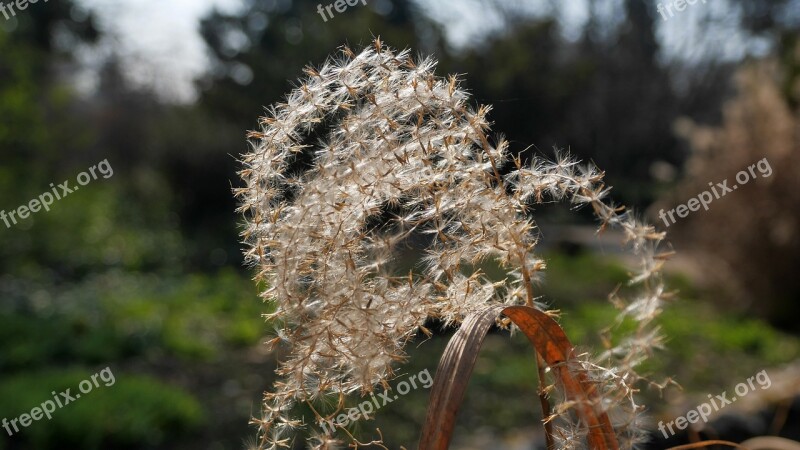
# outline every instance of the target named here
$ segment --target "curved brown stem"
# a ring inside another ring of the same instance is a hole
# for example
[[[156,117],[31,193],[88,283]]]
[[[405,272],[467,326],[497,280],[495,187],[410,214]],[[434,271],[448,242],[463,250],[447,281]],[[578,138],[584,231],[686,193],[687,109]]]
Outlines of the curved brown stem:
[[[455,425],[456,417],[481,346],[489,330],[499,315],[503,314],[516,324],[528,338],[540,356],[553,370],[568,399],[576,404],[576,411],[587,427],[589,447],[595,450],[618,450],[618,445],[615,434],[606,413],[597,409],[599,399],[595,387],[583,371],[570,371],[569,361],[574,357],[573,347],[562,328],[549,316],[540,310],[526,306],[490,306],[485,309],[469,315],[450,341],[440,361],[432,388],[428,411],[419,444],[419,450],[447,450]],[[554,445],[548,440],[548,447]]]

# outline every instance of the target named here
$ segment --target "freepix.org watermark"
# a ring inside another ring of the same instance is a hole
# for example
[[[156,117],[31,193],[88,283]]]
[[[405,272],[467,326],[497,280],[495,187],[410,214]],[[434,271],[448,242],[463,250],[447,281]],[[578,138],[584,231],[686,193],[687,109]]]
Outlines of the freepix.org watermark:
[[[729,399],[726,390],[719,395],[713,396],[709,393],[708,397],[711,403],[703,403],[696,408],[679,417],[665,424],[659,420],[658,428],[663,434],[665,439],[671,435],[675,435],[676,431],[673,429],[673,425],[679,430],[683,430],[687,428],[689,424],[693,424],[699,421],[706,423],[713,412],[716,412],[740,398],[745,396],[756,389],[753,380],[757,381],[759,387],[763,390],[767,389],[771,387],[771,381],[765,369],[753,376],[748,378],[746,383],[744,382],[737,384],[734,389],[737,396],[733,396]],[[670,431],[668,436],[667,429]]]
[[[99,173],[105,179],[110,178],[114,173],[112,168],[107,159],[99,163],[90,167],[87,171],[81,172],[76,179],[78,186],[70,187],[70,181],[68,180],[56,186],[52,183],[50,184],[51,190],[43,193],[26,204],[8,212],[4,210],[0,211],[0,218],[8,229],[12,224],[16,225],[19,220],[27,219],[32,214],[38,212],[43,209],[48,213],[51,205],[57,200],[60,200],[78,190],[80,186],[84,186],[97,179]]]
[[[364,401],[357,406],[352,407],[345,413],[340,414],[334,419],[326,420],[320,420],[319,425],[326,434],[331,435],[336,427],[345,427],[351,422],[357,421],[361,418],[371,419],[370,415],[382,407],[398,399],[401,395],[405,395],[413,389],[419,389],[417,387],[428,388],[433,384],[433,380],[427,368],[417,374],[409,377],[408,379],[400,382],[395,388],[397,394],[390,396],[390,391],[384,391],[376,397],[375,394],[371,394],[370,399]],[[420,382],[421,386],[416,385],[416,381]]]
[[[33,4],[38,3],[39,0],[22,0],[10,1],[9,3],[5,4],[0,0],[0,13],[2,13],[5,19],[8,20],[12,17],[16,17],[16,11],[22,11],[28,8],[29,4]],[[41,0],[45,3],[49,0]]]
[[[52,392],[53,400],[46,400],[39,405],[31,409],[30,413],[24,413],[17,417],[10,420],[6,418],[2,418],[2,426],[10,436],[20,431],[18,424],[23,427],[27,427],[33,423],[45,417],[49,420],[57,408],[61,408],[81,398],[81,394],[88,394],[95,388],[100,386],[98,378],[108,387],[115,384],[115,378],[110,368],[106,368],[79,383],[78,388],[80,393],[71,394],[71,389],[58,393]]]
[[[317,11],[326,23],[329,17],[332,19],[334,17],[333,8],[339,13],[343,13],[348,7],[357,5],[360,2],[366,6],[366,0],[337,0],[333,3],[329,4],[325,7],[321,4],[317,4]]]
[[[670,18],[674,16],[676,12],[679,13],[683,12],[688,6],[694,5],[701,1],[705,5],[707,0],[676,0],[672,1],[667,1],[665,6],[662,2],[657,4],[657,10],[662,17],[665,22]],[[666,15],[669,14],[669,17]]]
[[[773,171],[766,157],[756,163],[749,166],[746,170],[742,170],[736,174],[735,178],[738,183],[728,187],[728,179],[714,185],[711,181],[707,184],[711,187],[710,193],[707,189],[694,198],[692,198],[687,202],[667,211],[663,209],[659,211],[658,216],[664,223],[668,227],[676,222],[675,214],[680,218],[686,218],[690,212],[698,211],[702,205],[704,210],[708,211],[710,205],[715,199],[719,199],[736,190],[741,186],[757,178],[756,168],[763,178],[770,177]]]

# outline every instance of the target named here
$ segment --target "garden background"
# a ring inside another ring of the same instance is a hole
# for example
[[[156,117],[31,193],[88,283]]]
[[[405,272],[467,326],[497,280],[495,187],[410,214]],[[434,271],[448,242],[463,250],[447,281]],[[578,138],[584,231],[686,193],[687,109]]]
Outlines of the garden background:
[[[0,418],[11,419],[108,366],[117,383],[97,390],[10,437],[0,431],[0,449],[235,449],[251,444],[256,431],[247,421],[259,412],[261,393],[272,386],[276,357],[264,344],[276,330],[260,316],[271,308],[259,300],[251,271],[242,265],[239,217],[231,190],[239,185],[237,157],[249,149],[245,137],[267,105],[280,100],[307,64],[319,65],[345,42],[358,50],[378,35],[387,45],[437,57],[439,75],[457,73],[477,102],[493,105],[494,129],[507,135],[513,153],[551,155],[555,146],[604,169],[615,199],[633,206],[663,230],[657,211],[672,208],[766,157],[774,171],[667,228],[677,254],[669,266],[669,285],[680,293],[660,320],[668,339],[650,364],[655,381],[673,377],[683,387],[642,393],[655,421],[671,419],[764,369],[776,384],[751,404],[730,407],[756,428],[761,412],[782,406],[788,415],[783,433],[798,439],[800,378],[800,176],[800,2],[744,0],[699,2],[671,16],[659,13],[657,2],[638,0],[503,1],[369,0],[323,21],[313,1],[287,0],[196,1],[191,7],[198,19],[184,17],[182,2],[57,0],[32,4],[9,19],[0,16],[0,209],[10,211],[106,159],[115,175],[98,179],[15,225],[0,224]],[[588,352],[600,349],[599,330],[613,323],[614,311],[606,295],[626,279],[626,263],[613,237],[595,234],[589,214],[575,215],[559,205],[537,209],[548,267],[542,298],[562,310],[562,324],[575,343]],[[541,442],[533,361],[523,338],[499,333],[487,339],[461,414],[454,448],[527,448]],[[379,426],[389,446],[414,448],[428,397],[422,388],[379,410],[376,421],[360,423],[356,429],[367,438]],[[434,368],[451,331],[431,322],[434,337],[411,345],[410,361],[399,377]],[[180,50],[193,38],[201,48],[199,58]]]

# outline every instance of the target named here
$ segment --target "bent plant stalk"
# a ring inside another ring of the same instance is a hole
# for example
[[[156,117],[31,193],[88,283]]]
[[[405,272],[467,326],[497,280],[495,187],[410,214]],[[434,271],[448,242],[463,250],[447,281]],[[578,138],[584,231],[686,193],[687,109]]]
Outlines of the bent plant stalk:
[[[469,315],[450,341],[440,361],[431,390],[427,416],[419,443],[419,450],[447,450],[455,425],[457,413],[462,401],[481,346],[491,326],[495,324],[499,314],[505,315],[526,335],[537,353],[553,371],[560,385],[567,395],[568,400],[575,403],[576,411],[588,430],[587,440],[590,448],[597,450],[618,450],[618,444],[607,413],[600,408],[600,399],[595,386],[582,371],[570,371],[570,361],[574,360],[574,349],[563,330],[555,320],[542,311],[528,306],[488,306],[483,310]],[[548,411],[543,410],[545,424],[549,422]],[[548,444],[552,440],[551,431],[546,429]]]

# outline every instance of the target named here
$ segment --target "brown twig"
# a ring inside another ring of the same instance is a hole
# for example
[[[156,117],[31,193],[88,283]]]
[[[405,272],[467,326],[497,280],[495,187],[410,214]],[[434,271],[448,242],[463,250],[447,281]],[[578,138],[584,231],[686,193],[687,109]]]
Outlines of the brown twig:
[[[552,426],[552,421],[548,420],[551,412],[551,406],[546,394],[545,373],[544,367],[546,363],[538,352],[536,350],[536,365],[539,379],[538,394],[541,406],[543,417],[543,423],[545,430],[546,444],[548,450],[555,450],[555,443]]]

